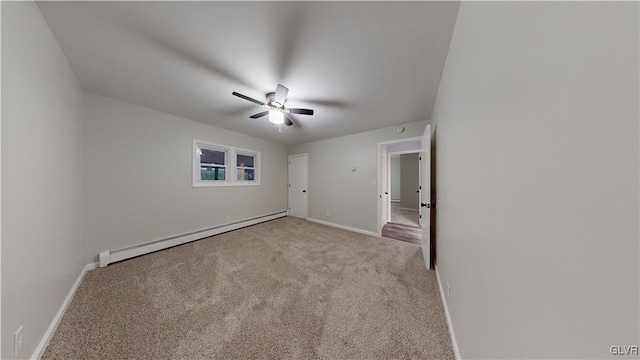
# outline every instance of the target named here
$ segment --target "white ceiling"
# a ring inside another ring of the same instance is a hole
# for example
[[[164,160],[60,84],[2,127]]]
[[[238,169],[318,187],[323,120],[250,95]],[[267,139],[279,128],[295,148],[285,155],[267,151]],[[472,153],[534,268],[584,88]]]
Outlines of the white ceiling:
[[[295,144],[343,135],[430,118],[458,9],[459,2],[38,2],[40,9],[85,89],[89,91],[171,114],[284,144]],[[296,126],[285,128],[281,134],[265,117],[255,120],[248,117],[265,109],[230,94],[236,91],[263,101],[279,82],[289,88],[288,107],[314,108],[315,116],[295,115]]]

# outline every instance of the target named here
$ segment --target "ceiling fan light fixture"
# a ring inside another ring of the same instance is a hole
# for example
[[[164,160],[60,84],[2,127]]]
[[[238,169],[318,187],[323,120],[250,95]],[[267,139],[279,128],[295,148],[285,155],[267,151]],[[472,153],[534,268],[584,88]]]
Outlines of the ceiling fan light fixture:
[[[277,110],[270,110],[269,113],[269,121],[273,124],[279,125],[284,123],[284,115],[281,111]]]
[[[276,92],[268,93],[266,96],[266,103],[247,96],[236,92],[232,92],[232,95],[239,97],[243,99],[267,108],[267,110],[251,115],[250,118],[255,119],[262,118],[268,115],[269,122],[278,126],[280,132],[282,130],[281,125],[290,126],[295,124],[288,116],[283,115],[286,114],[314,115],[314,110],[310,109],[296,108],[288,108],[284,106],[287,101],[288,88],[280,84],[277,84]]]

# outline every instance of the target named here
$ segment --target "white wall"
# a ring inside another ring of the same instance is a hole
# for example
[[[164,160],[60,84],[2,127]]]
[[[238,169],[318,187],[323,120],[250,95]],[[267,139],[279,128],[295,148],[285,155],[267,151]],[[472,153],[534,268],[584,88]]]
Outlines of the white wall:
[[[120,248],[183,234],[226,223],[226,216],[231,215],[231,222],[287,210],[287,147],[280,145],[105,97],[87,93],[85,100],[87,115],[85,137],[86,171],[85,184],[86,194],[85,217],[88,261],[94,261],[100,251]],[[261,185],[255,186],[192,188],[192,145],[193,139],[202,140],[261,152]]]
[[[400,154],[401,170],[401,191],[400,206],[401,208],[418,210],[419,204],[419,195],[418,191],[420,186],[419,181],[419,156],[416,152],[412,154]]]
[[[389,167],[390,175],[390,199],[393,201],[400,201],[401,187],[401,175],[400,170],[401,172],[400,161],[400,155],[390,155],[390,169]]]
[[[378,143],[381,142],[421,136],[426,126],[426,120],[404,124],[405,132],[399,134],[396,130],[398,126],[389,127],[361,133],[292,146],[288,149],[290,155],[305,153],[309,153],[309,218],[320,220],[371,232],[377,232],[377,213],[379,197],[377,184],[372,184],[372,179],[377,181],[379,160]],[[351,168],[355,166],[357,170],[352,173]],[[326,211],[330,211],[330,216],[326,216]]]
[[[82,145],[82,89],[72,70],[35,4],[31,2],[2,2],[2,229],[2,326],[2,359],[13,358],[13,333],[20,325],[24,325],[23,348],[18,357],[30,357],[38,343],[85,264],[81,229],[83,152]]]
[[[437,266],[443,282],[449,282],[452,291],[447,300],[462,358],[608,358],[612,345],[639,345],[639,216],[638,3],[590,2],[462,2],[434,110],[433,122],[437,128],[438,238]]]

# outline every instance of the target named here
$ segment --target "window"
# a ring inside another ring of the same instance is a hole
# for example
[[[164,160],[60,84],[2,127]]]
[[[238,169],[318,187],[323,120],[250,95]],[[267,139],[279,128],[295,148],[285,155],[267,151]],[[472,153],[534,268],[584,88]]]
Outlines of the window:
[[[202,147],[199,149],[200,161],[200,181],[225,181],[227,152],[223,150],[207,149]]]
[[[194,140],[193,145],[194,152],[193,159],[193,187],[230,186],[259,185],[260,152],[234,148],[234,147]]]
[[[255,162],[256,154],[251,155],[249,154],[236,153],[236,170],[237,174],[236,181],[255,181],[256,170],[255,169]]]

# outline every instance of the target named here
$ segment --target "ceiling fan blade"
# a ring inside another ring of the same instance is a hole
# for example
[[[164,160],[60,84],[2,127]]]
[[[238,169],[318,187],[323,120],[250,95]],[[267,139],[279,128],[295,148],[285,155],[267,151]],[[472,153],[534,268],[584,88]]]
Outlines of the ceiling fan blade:
[[[277,87],[274,101],[280,104],[280,105],[284,105],[285,102],[289,91],[286,87],[278,83]]]
[[[290,113],[297,114],[308,115],[312,115],[314,114],[314,110],[310,109],[291,108],[290,108],[288,109],[287,109]]]
[[[250,118],[255,119],[262,117],[268,114],[268,111],[263,111],[265,112],[258,113],[251,116],[250,117]]]
[[[285,116],[285,124],[286,126],[290,126],[294,125],[294,122],[287,116]]]
[[[266,105],[265,103],[258,100],[254,99],[242,94],[235,92],[233,92],[232,95],[234,95],[244,99],[255,103],[259,105]]]

